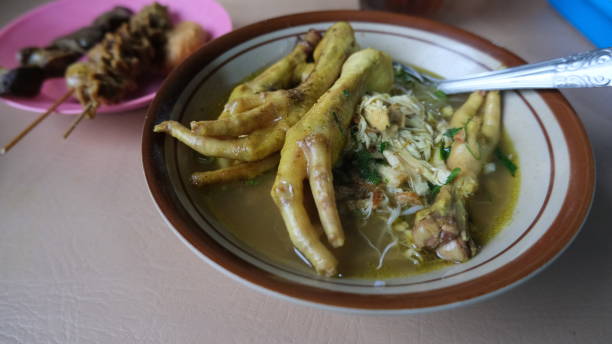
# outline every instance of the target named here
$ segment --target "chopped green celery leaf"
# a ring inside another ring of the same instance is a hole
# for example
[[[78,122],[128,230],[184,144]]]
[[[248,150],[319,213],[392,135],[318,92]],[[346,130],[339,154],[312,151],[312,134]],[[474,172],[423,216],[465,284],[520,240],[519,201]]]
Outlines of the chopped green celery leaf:
[[[372,156],[371,153],[365,150],[355,152],[355,161],[357,165],[360,177],[372,184],[378,184],[383,180],[375,167],[375,160]]]
[[[479,142],[477,142],[478,146],[478,155],[476,155],[474,151],[473,151],[470,146],[466,141],[465,146],[470,154],[471,154],[474,159],[479,160],[481,159],[481,147]]]
[[[256,185],[260,184],[260,181],[259,180],[254,178],[255,179],[249,179],[244,181],[244,184],[249,185]]]
[[[431,189],[432,195],[436,196],[439,191],[440,191],[441,187],[441,185],[436,185]]]
[[[349,97],[350,95],[350,94],[349,90],[346,89],[342,91],[342,92],[345,97]]]
[[[481,147],[480,142],[477,142],[478,147],[478,155],[476,155],[469,143],[468,132],[468,126],[472,120],[474,118],[470,118],[465,124],[463,128],[464,130],[465,136],[464,138],[465,142],[465,146],[474,159],[479,160],[481,159]]]
[[[446,92],[445,94],[444,92],[440,90],[436,90],[434,93],[435,96],[442,100],[446,100],[447,98]]]
[[[415,83],[416,80],[408,73],[401,68],[397,68],[395,71],[395,78],[406,86],[410,86]]]
[[[380,143],[379,148],[379,152],[382,153],[387,149],[389,148],[390,144],[389,142],[384,141]]]
[[[505,154],[503,153],[499,147],[497,147],[495,151],[495,155],[511,174],[514,177],[518,168],[516,164]]]
[[[460,168],[454,168],[449,175],[446,180],[444,184],[440,185],[435,185],[429,182],[428,183],[429,189],[430,187],[430,192],[433,197],[435,197],[440,190],[442,186],[447,185],[453,182],[457,177],[460,174],[461,170]]]
[[[451,146],[446,147],[444,146],[440,146],[440,155],[442,159],[442,160],[446,161],[450,155],[451,151]]]
[[[429,182],[427,182],[427,183],[429,187],[431,196],[434,197],[435,197],[440,190],[441,189],[441,185],[435,185]]]
[[[371,153],[366,150],[360,150],[355,152],[355,156],[357,164],[361,167],[368,164],[373,159]]]
[[[447,178],[445,185],[450,183],[453,182],[460,173],[461,171],[461,169],[457,167],[453,169]]]
[[[382,182],[382,179],[380,175],[376,170],[372,168],[373,169],[368,170],[366,175],[364,179],[368,182],[372,184],[378,184]]]
[[[448,128],[444,134],[444,136],[448,137],[452,139],[453,139],[456,134],[464,128],[449,128],[449,130]]]

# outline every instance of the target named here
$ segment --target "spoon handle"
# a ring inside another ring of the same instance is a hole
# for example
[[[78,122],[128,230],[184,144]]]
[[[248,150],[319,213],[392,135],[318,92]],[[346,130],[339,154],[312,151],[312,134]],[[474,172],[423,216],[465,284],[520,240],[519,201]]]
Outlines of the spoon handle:
[[[449,80],[441,80],[437,86],[442,91],[449,94],[468,92],[479,90],[529,89],[540,88],[578,88],[612,86],[612,48],[606,48],[576,54],[561,58],[495,71],[482,73],[459,79]]]

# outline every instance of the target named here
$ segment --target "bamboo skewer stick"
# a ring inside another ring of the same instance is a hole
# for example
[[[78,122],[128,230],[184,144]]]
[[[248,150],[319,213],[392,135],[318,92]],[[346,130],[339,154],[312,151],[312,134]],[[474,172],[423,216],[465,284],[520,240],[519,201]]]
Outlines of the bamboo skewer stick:
[[[67,140],[68,137],[77,126],[82,120],[83,118],[87,117],[91,118],[90,113],[92,110],[95,111],[93,104],[89,103],[86,107],[82,113],[74,120],[66,132],[64,133],[63,138]]]
[[[74,90],[71,89],[65,94],[54,102],[45,113],[42,114],[33,121],[23,130],[16,136],[6,145],[0,150],[0,155],[5,154],[42,121],[45,119],[52,113],[64,102],[73,94]]]

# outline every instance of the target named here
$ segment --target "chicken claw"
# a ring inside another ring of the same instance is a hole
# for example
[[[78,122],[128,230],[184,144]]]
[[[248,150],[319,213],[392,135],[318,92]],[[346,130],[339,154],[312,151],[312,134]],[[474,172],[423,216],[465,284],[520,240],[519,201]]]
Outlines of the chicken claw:
[[[201,172],[194,172],[191,177],[192,184],[198,186],[202,186],[211,184],[222,183],[237,180],[242,180],[251,179],[277,166],[280,158],[279,154],[275,154],[259,161],[238,163],[238,164],[216,170]]]
[[[155,131],[168,133],[203,155],[247,161],[259,161],[281,149],[286,131],[298,121],[333,83],[337,78],[344,62],[355,49],[355,41],[352,28],[348,23],[340,22],[330,27],[320,41],[316,31],[309,32],[289,55],[267,69],[254,79],[237,86],[233,91],[223,111],[217,120],[209,121],[191,122],[192,131],[177,123],[156,126]],[[288,88],[292,82],[300,81],[305,77],[306,79],[294,88]],[[312,53],[315,65],[310,65],[306,58]]]
[[[469,234],[468,214],[465,205],[466,201],[478,190],[478,177],[483,167],[489,160],[493,151],[499,142],[501,127],[501,113],[500,96],[498,91],[491,91],[486,94],[479,92],[472,93],[466,102],[455,112],[450,122],[451,127],[460,129],[454,137],[450,155],[447,161],[448,168],[452,170],[458,169],[459,173],[454,181],[449,185],[443,186],[437,194],[432,206],[417,213],[415,219],[415,224],[412,233],[412,239],[417,248],[427,248],[435,251],[439,258],[450,261],[459,262],[465,261],[476,253],[476,246]]]
[[[318,232],[308,216],[304,204],[303,180],[308,178],[322,226],[328,241],[332,247],[341,247],[344,243],[344,235],[336,206],[333,184],[332,166],[338,159],[345,143],[349,125],[357,103],[366,92],[387,92],[393,83],[393,71],[390,57],[384,53],[373,49],[365,49],[351,55],[343,66],[341,75],[333,85],[304,116],[300,121],[288,130],[282,151],[276,179],[271,192],[273,198],[282,215],[293,244],[309,261],[318,273],[327,276],[334,276],[337,272],[337,260],[319,238]]]

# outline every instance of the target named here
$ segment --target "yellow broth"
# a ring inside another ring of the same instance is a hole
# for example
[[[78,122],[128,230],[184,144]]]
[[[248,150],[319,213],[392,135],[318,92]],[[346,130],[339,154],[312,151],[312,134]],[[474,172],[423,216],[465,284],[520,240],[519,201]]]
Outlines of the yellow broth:
[[[250,181],[243,181],[220,185],[211,185],[191,193],[194,201],[208,210],[219,223],[236,238],[249,248],[273,262],[282,266],[308,274],[315,274],[293,249],[281,217],[270,196],[270,192],[274,177],[274,172],[269,172]],[[357,218],[342,213],[342,221],[346,236],[345,246],[338,249],[332,249],[339,262],[340,277],[379,279],[408,276],[444,266],[449,264],[433,257],[418,265],[413,264],[403,256],[397,247],[391,249],[385,257],[384,264],[378,270],[379,254],[369,246],[363,235],[378,247],[384,246],[389,240],[381,220],[374,216],[367,224],[359,226]],[[496,171],[481,177],[481,189],[469,202],[468,207],[472,224],[471,231],[474,239],[479,246],[486,245],[504,226],[510,219],[517,199],[520,180],[520,168],[514,178],[495,158]],[[193,153],[193,157],[183,171],[199,171],[208,169],[212,166],[211,162]],[[517,157],[509,137],[504,133],[501,145],[503,152],[512,154],[515,162]],[[183,176],[186,187],[195,188],[189,184],[189,173]]]
[[[281,217],[270,195],[275,173],[271,171],[250,181],[242,181],[196,188],[189,183],[192,172],[219,168],[214,159],[206,158],[183,146],[179,148],[181,177],[197,207],[210,213],[215,220],[240,243],[276,265],[307,275],[316,275],[309,265],[293,247]],[[390,239],[380,219],[373,215],[367,224],[360,224],[355,215],[340,214],[346,237],[345,245],[337,249],[330,248],[339,261],[339,277],[349,278],[380,279],[403,277],[428,271],[452,264],[438,259],[432,254],[421,264],[412,264],[396,246],[386,254],[383,265],[378,269],[379,255],[365,240],[364,235],[381,250]],[[481,175],[481,186],[478,192],[468,203],[472,235],[478,246],[486,245],[505,225],[511,218],[518,195],[520,180],[520,166],[514,178],[497,159],[493,158],[496,168],[494,173]],[[186,123],[192,120],[211,119],[221,111],[229,92],[219,88],[215,90],[198,90],[195,99],[206,99],[206,106],[197,100],[188,105]],[[500,146],[503,152],[511,155],[518,167],[518,156],[507,133],[503,131]],[[467,98],[461,96],[447,99],[455,108]],[[315,210],[309,209],[313,220],[317,218]],[[307,204],[307,208],[313,208],[313,204]],[[255,73],[244,81],[253,77]]]

